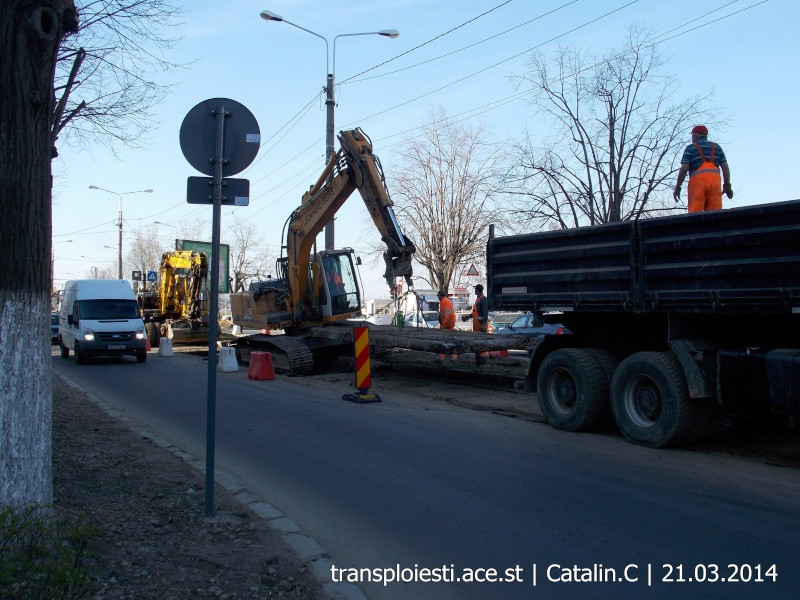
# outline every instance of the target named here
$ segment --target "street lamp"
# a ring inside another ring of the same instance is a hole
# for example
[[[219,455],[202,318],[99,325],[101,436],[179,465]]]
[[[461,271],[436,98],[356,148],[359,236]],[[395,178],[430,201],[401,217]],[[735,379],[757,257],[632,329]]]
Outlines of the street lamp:
[[[177,250],[178,231],[178,227],[173,225],[168,224],[160,221],[154,221],[154,224],[161,225],[173,228],[175,229],[175,240],[176,248]]]
[[[376,35],[396,39],[401,34],[395,29],[390,29],[371,32],[339,34],[333,38],[333,61],[329,59],[328,50],[329,46],[327,38],[301,26],[284,19],[280,16],[268,10],[262,10],[260,14],[261,18],[267,21],[274,21],[286,23],[322,39],[326,46],[326,106],[327,110],[326,125],[326,151],[325,162],[326,166],[334,152],[335,137],[334,132],[334,112],[335,102],[334,97],[336,39],[340,37],[346,37],[368,35]],[[334,245],[334,220],[332,219],[325,227],[325,247],[331,249]]]
[[[119,229],[118,258],[118,278],[123,280],[123,255],[122,251],[123,233],[122,202],[122,196],[137,193],[152,193],[153,189],[147,189],[121,193],[112,191],[93,185],[88,185],[89,189],[105,191],[109,193],[117,195],[119,200],[119,221],[118,225]]]

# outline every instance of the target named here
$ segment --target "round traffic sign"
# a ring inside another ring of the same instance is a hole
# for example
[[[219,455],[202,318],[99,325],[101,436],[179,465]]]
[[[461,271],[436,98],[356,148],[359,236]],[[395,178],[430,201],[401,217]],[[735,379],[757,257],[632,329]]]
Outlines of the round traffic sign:
[[[217,114],[222,110],[226,115],[224,122],[223,159],[227,162],[223,163],[223,176],[228,177],[239,173],[250,165],[255,158],[260,148],[260,129],[254,116],[245,106],[233,100],[224,98],[214,98],[199,103],[188,112],[181,125],[179,137],[182,151],[187,161],[196,169],[206,175],[213,176],[215,172],[215,160],[217,149]]]

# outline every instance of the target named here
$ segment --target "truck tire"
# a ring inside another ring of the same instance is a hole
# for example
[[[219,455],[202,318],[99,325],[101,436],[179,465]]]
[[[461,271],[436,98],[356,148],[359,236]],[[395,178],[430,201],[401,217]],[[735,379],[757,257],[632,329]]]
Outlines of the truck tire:
[[[583,349],[566,348],[554,351],[545,358],[539,370],[537,381],[537,388],[539,405],[549,424],[555,428],[567,431],[588,431],[600,427],[608,411],[609,389],[601,366],[591,353]]]
[[[606,393],[608,398],[610,398],[611,383],[615,372],[619,364],[619,360],[609,350],[602,348],[586,348],[585,351],[591,354],[594,359],[598,362],[605,375]],[[609,399],[605,404],[605,410],[599,427],[610,430],[613,426],[613,416]]]
[[[80,349],[80,345],[76,341],[74,350],[75,352],[75,359],[76,365],[81,365],[85,364],[85,357],[83,353]]]
[[[688,387],[681,365],[672,352],[640,352],[629,356],[621,362],[614,375],[611,388],[611,404],[615,422],[626,439],[636,444],[653,448],[659,448],[683,443],[692,432],[697,421],[697,405],[689,398]]]
[[[65,359],[69,358],[70,351],[68,347],[64,345],[63,341],[61,341],[60,344],[60,354],[63,359]]]
[[[137,362],[142,363],[146,361],[147,357],[147,353],[143,351],[135,354]]]

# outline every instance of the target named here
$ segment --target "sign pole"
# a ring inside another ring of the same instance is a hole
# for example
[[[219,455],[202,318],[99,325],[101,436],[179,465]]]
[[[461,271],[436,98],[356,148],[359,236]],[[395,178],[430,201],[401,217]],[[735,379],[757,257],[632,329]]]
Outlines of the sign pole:
[[[185,158],[197,170],[213,179],[189,177],[187,181],[187,203],[212,203],[211,281],[210,285],[207,416],[206,475],[205,514],[210,517],[214,515],[214,482],[217,351],[218,303],[219,298],[221,205],[247,206],[249,202],[249,181],[240,179],[225,179],[225,175],[233,175],[240,172],[252,163],[260,147],[260,132],[256,120],[247,108],[235,101],[223,98],[217,98],[198,103],[185,117],[180,129],[180,145]],[[226,118],[236,114],[236,118],[226,124]]]
[[[216,142],[212,228],[212,254],[209,319],[207,422],[206,481],[206,491],[205,514],[210,517],[214,515],[214,477],[215,431],[216,380],[217,364],[217,334],[219,283],[219,258],[221,207],[224,154],[224,141],[225,119],[229,114],[221,104],[216,110],[217,138]]]

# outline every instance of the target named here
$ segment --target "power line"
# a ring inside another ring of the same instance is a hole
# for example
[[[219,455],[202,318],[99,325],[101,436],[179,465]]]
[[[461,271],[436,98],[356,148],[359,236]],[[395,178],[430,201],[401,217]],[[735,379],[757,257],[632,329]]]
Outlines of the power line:
[[[484,68],[425,93],[363,118],[359,122],[365,121],[416,101],[430,95],[462,82],[528,53],[532,50],[542,46],[574,32],[624,9],[638,2],[640,0],[633,0],[633,1],[606,13],[581,25],[567,31],[522,52],[516,54]]]
[[[428,60],[405,67],[377,75],[360,79],[354,79],[359,76],[354,76],[344,80],[337,85],[342,85],[348,83],[357,83],[374,79],[397,73],[424,65],[440,59],[445,58],[474,47],[511,32],[559,11],[580,0],[571,0],[571,1],[521,24],[489,37],[474,43],[445,54],[437,56]],[[370,70],[362,72],[365,73]]]
[[[513,0],[506,0],[506,1],[479,15],[443,33],[431,39],[392,58],[366,70],[342,81],[342,83],[361,76],[362,75],[400,58],[452,33],[504,6],[510,3]]]

